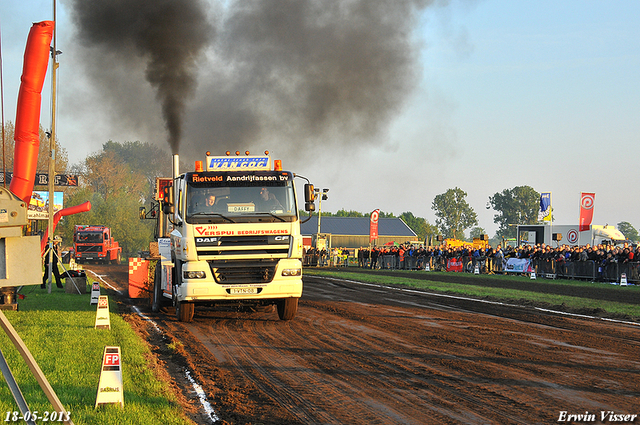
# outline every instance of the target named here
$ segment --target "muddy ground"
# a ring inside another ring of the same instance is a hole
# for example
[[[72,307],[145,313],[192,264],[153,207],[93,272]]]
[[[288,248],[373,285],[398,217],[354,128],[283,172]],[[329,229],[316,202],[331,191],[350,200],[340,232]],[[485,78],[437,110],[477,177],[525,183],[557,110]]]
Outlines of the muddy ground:
[[[557,423],[587,415],[574,423],[610,423],[608,413],[640,415],[640,328],[633,318],[613,317],[597,309],[578,313],[600,316],[591,318],[548,313],[530,305],[522,307],[414,291],[404,291],[331,279],[305,277],[305,289],[296,318],[288,322],[279,321],[276,312],[244,313],[197,308],[193,323],[178,323],[170,306],[153,315],[142,301],[116,295],[122,313],[148,343],[157,359],[158,372],[172,384],[188,416],[197,424],[214,423],[205,413],[184,373],[188,371],[203,388],[220,424],[504,424]],[[127,266],[87,266],[126,294]],[[611,291],[604,287],[572,294],[602,300],[617,296],[637,303],[638,290]],[[533,281],[523,283],[527,290],[567,291],[559,285]],[[428,276],[474,284],[479,280],[452,273],[439,275]],[[136,304],[160,329],[130,310]],[[484,285],[505,285],[499,277],[486,276]]]

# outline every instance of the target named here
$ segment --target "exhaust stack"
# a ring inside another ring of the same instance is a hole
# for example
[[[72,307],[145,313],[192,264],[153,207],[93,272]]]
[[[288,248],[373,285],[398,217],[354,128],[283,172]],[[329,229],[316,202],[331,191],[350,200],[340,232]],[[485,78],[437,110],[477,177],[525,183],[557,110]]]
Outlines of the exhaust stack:
[[[173,177],[174,179],[178,177],[180,173],[179,172],[179,156],[178,154],[174,154],[173,157],[173,167],[172,169],[173,173]]]

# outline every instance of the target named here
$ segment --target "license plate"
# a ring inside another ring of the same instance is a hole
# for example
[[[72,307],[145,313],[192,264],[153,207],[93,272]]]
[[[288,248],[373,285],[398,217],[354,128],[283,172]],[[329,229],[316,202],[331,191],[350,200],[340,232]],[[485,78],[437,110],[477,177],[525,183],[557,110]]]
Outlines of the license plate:
[[[230,294],[256,294],[257,292],[257,288],[230,288]]]

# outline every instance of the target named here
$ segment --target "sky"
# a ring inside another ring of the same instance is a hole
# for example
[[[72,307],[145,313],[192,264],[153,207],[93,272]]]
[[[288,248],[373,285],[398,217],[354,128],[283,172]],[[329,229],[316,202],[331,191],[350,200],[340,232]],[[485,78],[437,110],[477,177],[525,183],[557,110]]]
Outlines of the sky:
[[[527,185],[539,192],[551,192],[555,224],[578,224],[580,192],[595,192],[594,224],[616,224],[625,220],[640,229],[640,200],[635,186],[640,144],[640,2],[634,1],[399,1],[363,3],[357,0],[256,1],[250,7],[231,1],[203,1],[194,11],[189,0],[173,0],[180,8],[176,15],[196,16],[198,33],[183,34],[185,40],[198,40],[181,51],[169,49],[172,58],[181,57],[194,80],[179,100],[181,127],[175,134],[166,123],[166,106],[172,100],[149,74],[149,56],[123,27],[104,28],[90,17],[106,15],[98,10],[82,10],[82,0],[65,0],[57,3],[58,85],[57,136],[73,164],[81,161],[108,140],[153,142],[170,151],[177,149],[185,163],[204,158],[204,151],[223,154],[226,150],[270,151],[289,170],[308,178],[317,187],[330,189],[322,211],[353,210],[365,213],[378,209],[398,215],[408,211],[434,225],[433,197],[457,187],[467,192],[467,201],[478,215],[478,224],[492,236],[497,229],[488,197],[507,189]],[[33,22],[53,19],[52,0],[7,0],[0,3],[4,121],[14,121],[26,38]],[[41,124],[51,128],[50,73],[43,89]],[[123,17],[135,13],[122,9]]]

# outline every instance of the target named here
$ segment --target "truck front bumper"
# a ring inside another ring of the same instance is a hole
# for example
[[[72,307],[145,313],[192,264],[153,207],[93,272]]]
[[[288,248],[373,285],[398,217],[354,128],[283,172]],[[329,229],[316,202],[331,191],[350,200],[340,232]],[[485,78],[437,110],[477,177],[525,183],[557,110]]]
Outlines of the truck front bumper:
[[[244,284],[238,283],[232,284],[216,283],[208,263],[204,261],[187,262],[183,264],[183,274],[188,276],[189,272],[204,271],[205,277],[200,279],[183,278],[182,284],[175,289],[179,301],[210,302],[222,300],[231,301],[291,298],[301,298],[303,285],[301,276],[302,264],[300,260],[294,259],[283,259],[278,262],[273,280],[267,283],[250,283]]]

